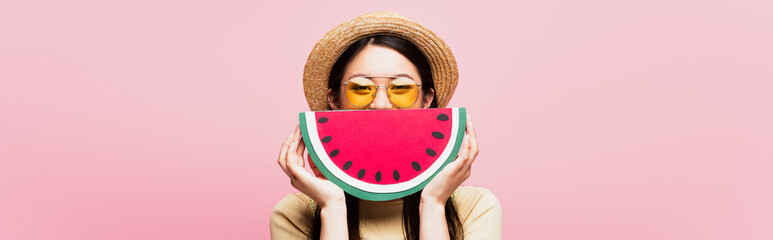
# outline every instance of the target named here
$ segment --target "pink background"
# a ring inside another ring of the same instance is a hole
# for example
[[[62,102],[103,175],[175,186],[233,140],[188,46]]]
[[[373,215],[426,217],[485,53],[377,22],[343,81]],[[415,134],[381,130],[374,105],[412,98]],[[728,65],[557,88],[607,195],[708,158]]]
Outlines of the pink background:
[[[322,35],[340,23],[372,10],[393,10],[430,27],[452,47],[459,63],[460,84],[450,106],[467,106],[479,132],[481,151],[467,184],[486,187],[497,195],[504,209],[504,239],[773,239],[773,46],[773,1],[720,1],[678,0],[638,1],[593,0],[587,1],[552,0],[485,3],[478,1],[455,2],[383,1],[377,3],[316,1],[312,3],[238,1],[100,1],[5,0],[0,2],[0,239],[268,239],[268,217],[275,202],[294,190],[275,161],[281,142],[293,129],[299,112],[308,110],[300,82],[307,55]]]

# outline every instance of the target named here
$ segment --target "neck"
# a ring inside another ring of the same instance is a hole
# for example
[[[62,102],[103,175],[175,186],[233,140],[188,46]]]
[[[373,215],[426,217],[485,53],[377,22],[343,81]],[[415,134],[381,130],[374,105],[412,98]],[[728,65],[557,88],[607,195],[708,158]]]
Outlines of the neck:
[[[359,200],[363,203],[374,205],[389,205],[402,204],[403,202],[403,198],[399,198],[397,199],[386,201],[372,201],[361,199]]]

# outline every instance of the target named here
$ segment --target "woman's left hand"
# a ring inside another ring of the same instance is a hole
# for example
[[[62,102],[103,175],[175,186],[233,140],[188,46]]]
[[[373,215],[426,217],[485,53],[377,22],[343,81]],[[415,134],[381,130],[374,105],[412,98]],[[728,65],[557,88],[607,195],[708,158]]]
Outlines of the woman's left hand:
[[[476,135],[471,118],[467,115],[466,131],[462,145],[456,159],[450,163],[434,177],[424,189],[421,195],[421,204],[436,204],[443,206],[451,195],[471,174],[471,166],[479,152]]]

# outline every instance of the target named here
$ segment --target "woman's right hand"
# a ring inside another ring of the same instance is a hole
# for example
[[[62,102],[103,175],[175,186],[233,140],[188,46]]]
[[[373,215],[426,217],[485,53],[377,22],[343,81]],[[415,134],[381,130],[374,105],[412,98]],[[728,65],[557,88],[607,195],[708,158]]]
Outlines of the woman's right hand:
[[[305,162],[303,158],[303,154],[306,147],[301,137],[300,128],[296,125],[295,131],[286,139],[282,145],[278,160],[280,166],[290,179],[291,185],[314,200],[322,209],[330,207],[339,208],[343,206],[345,210],[345,196],[343,190],[319,174],[316,176],[311,175],[305,168]]]

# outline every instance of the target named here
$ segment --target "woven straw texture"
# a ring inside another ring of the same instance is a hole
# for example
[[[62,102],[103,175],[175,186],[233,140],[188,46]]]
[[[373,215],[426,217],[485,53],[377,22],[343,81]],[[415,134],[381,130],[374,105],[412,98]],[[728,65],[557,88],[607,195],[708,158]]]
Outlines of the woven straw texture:
[[[328,80],[330,72],[339,55],[351,44],[358,40],[369,36],[382,34],[398,36],[413,42],[427,57],[430,64],[434,82],[438,107],[446,107],[454,92],[458,79],[458,73],[456,61],[450,49],[445,42],[428,28],[395,13],[389,12],[370,12],[340,25],[328,32],[323,37],[315,46],[309,56],[304,69],[303,81],[305,97],[311,110],[315,111],[330,110],[327,100]]]

